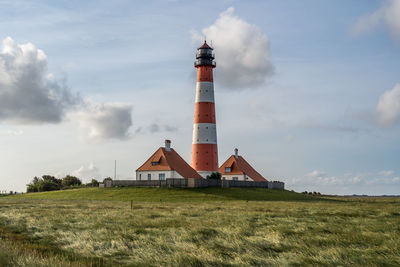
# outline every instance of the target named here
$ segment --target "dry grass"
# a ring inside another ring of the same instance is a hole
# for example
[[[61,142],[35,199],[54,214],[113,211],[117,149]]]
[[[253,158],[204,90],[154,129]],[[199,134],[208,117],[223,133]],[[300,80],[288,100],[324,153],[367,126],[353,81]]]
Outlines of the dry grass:
[[[176,266],[374,266],[400,266],[400,199],[353,199],[349,201],[277,202],[255,201],[173,202],[135,202],[131,210],[129,202],[67,200],[33,200],[1,199],[0,204],[0,224],[2,228],[13,229],[13,234],[19,234],[29,239],[26,244],[34,242],[46,245],[51,253],[44,253],[40,250],[21,250],[21,242],[11,242],[9,237],[1,236],[2,242],[0,246],[0,263],[11,263],[12,258],[4,256],[9,252],[23,265],[30,266],[23,259],[30,255],[33,265],[46,266],[65,266],[65,263],[89,265]]]

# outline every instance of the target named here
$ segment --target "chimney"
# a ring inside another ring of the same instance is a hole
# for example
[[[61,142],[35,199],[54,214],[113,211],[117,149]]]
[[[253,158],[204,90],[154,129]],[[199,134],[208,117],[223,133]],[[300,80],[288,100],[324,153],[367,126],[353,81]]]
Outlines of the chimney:
[[[238,150],[236,147],[234,150],[235,154],[235,158],[238,158]]]
[[[165,149],[166,151],[170,151],[171,149],[171,141],[169,140],[165,140]]]

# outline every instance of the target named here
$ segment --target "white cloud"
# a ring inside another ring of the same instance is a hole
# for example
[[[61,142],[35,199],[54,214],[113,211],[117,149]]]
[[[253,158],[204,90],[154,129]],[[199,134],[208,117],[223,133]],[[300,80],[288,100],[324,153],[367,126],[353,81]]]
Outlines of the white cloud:
[[[73,95],[65,84],[55,81],[46,73],[47,65],[47,59],[45,53],[30,43],[24,44],[16,44],[12,38],[8,37],[3,40],[0,52],[0,120],[23,124],[46,123],[59,123],[63,118],[66,111],[80,102],[80,97]]]
[[[300,190],[314,190],[317,188],[330,190],[329,189],[335,188],[336,190],[341,189],[348,188],[352,186],[367,186],[367,187],[372,185],[376,186],[387,185],[396,185],[400,184],[400,177],[387,177],[394,174],[394,171],[384,171],[378,172],[378,174],[386,177],[377,177],[376,173],[360,173],[356,174],[346,173],[340,176],[332,176],[322,171],[315,170],[300,177],[289,179],[285,181],[288,187],[293,187],[300,188]]]
[[[383,176],[391,176],[396,172],[392,170],[384,170],[377,173],[380,175]]]
[[[23,131],[21,130],[2,130],[4,131],[0,131],[0,135],[16,136],[19,136],[23,134]]]
[[[77,111],[78,116],[71,115],[73,119],[78,119],[81,127],[86,129],[89,138],[98,140],[102,139],[113,138],[123,139],[128,137],[128,130],[132,124],[131,113],[131,105],[115,103],[107,103],[103,104],[93,103],[84,100],[78,95],[73,95],[64,82],[59,82],[54,79],[54,75],[46,72],[47,68],[47,58],[44,52],[30,43],[24,44],[16,44],[11,37],[7,37],[3,42],[0,52],[0,120],[16,123],[25,124],[52,123],[58,123],[62,121],[67,114],[71,114],[71,110]],[[22,133],[12,132],[7,132],[8,135],[16,135]]]
[[[400,178],[398,177],[390,178],[386,177],[384,178],[372,178],[365,181],[366,184],[369,185],[400,185]]]
[[[270,47],[268,37],[257,27],[234,15],[234,8],[230,7],[226,11],[222,12],[214,24],[202,30],[203,36],[213,43],[215,49],[217,65],[216,72],[218,76],[217,82],[226,88],[233,89],[243,89],[255,87],[264,84],[267,77],[273,74],[273,68],[270,58]],[[192,32],[193,40],[200,41],[202,38],[200,33]]]
[[[380,97],[376,108],[377,122],[383,126],[391,126],[400,121],[400,84],[396,84],[392,90],[385,91]]]
[[[388,0],[383,6],[371,14],[363,16],[364,17],[359,18],[357,22],[352,26],[351,31],[354,35],[359,35],[373,31],[377,27],[382,24],[386,26],[390,33],[395,37],[400,38],[400,0]]]
[[[79,112],[77,116],[81,127],[85,132],[88,138],[93,140],[112,139],[125,139],[129,138],[129,130],[132,125],[132,120],[131,116],[132,106],[127,104],[119,103],[102,103],[104,104],[91,103],[84,109]]]
[[[321,177],[325,177],[326,175],[326,173],[321,171],[315,170],[311,172],[305,175],[305,176],[310,177],[315,177],[313,178]]]
[[[169,125],[160,123],[158,122],[153,122],[148,128],[148,129],[151,133],[162,132],[176,132],[177,130],[178,129],[174,126]]]
[[[352,185],[359,184],[363,182],[364,176],[359,174],[354,176],[350,174],[347,174],[342,177],[338,177],[329,175],[325,172],[317,170],[315,170],[300,177],[298,177],[288,180],[287,183],[290,186],[296,185],[299,186],[339,186]]]
[[[78,169],[71,172],[71,175],[75,176],[83,180],[84,181],[91,181],[91,179],[95,179],[100,181],[102,178],[101,174],[98,168],[92,163],[90,163],[87,167],[83,166],[82,166]]]

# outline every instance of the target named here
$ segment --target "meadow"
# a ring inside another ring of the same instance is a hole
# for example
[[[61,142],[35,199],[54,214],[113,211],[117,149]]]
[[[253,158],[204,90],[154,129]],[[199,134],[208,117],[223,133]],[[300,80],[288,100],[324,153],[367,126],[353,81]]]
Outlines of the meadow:
[[[138,188],[90,188],[52,192],[26,194],[0,198],[0,266],[199,266],[400,266],[400,198],[319,198],[290,192],[264,189],[223,189],[217,188],[193,189]]]

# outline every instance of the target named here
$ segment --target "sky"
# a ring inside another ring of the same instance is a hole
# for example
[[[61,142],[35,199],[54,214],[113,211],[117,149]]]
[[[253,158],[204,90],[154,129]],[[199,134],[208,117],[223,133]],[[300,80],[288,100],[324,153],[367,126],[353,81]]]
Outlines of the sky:
[[[206,39],[214,48],[217,66],[214,73],[219,159],[221,165],[238,148],[240,154],[267,179],[284,181],[286,189],[298,191],[313,191],[330,194],[400,195],[400,1],[315,0],[257,1],[127,1],[18,1],[0,0],[0,190],[24,191],[33,177],[47,174],[62,177],[68,174],[77,176],[85,182],[114,175],[114,161],[117,160],[117,179],[134,179],[136,169],[167,139],[172,140],[172,146],[186,161],[190,160],[196,77],[196,70],[193,65],[196,49]]]

